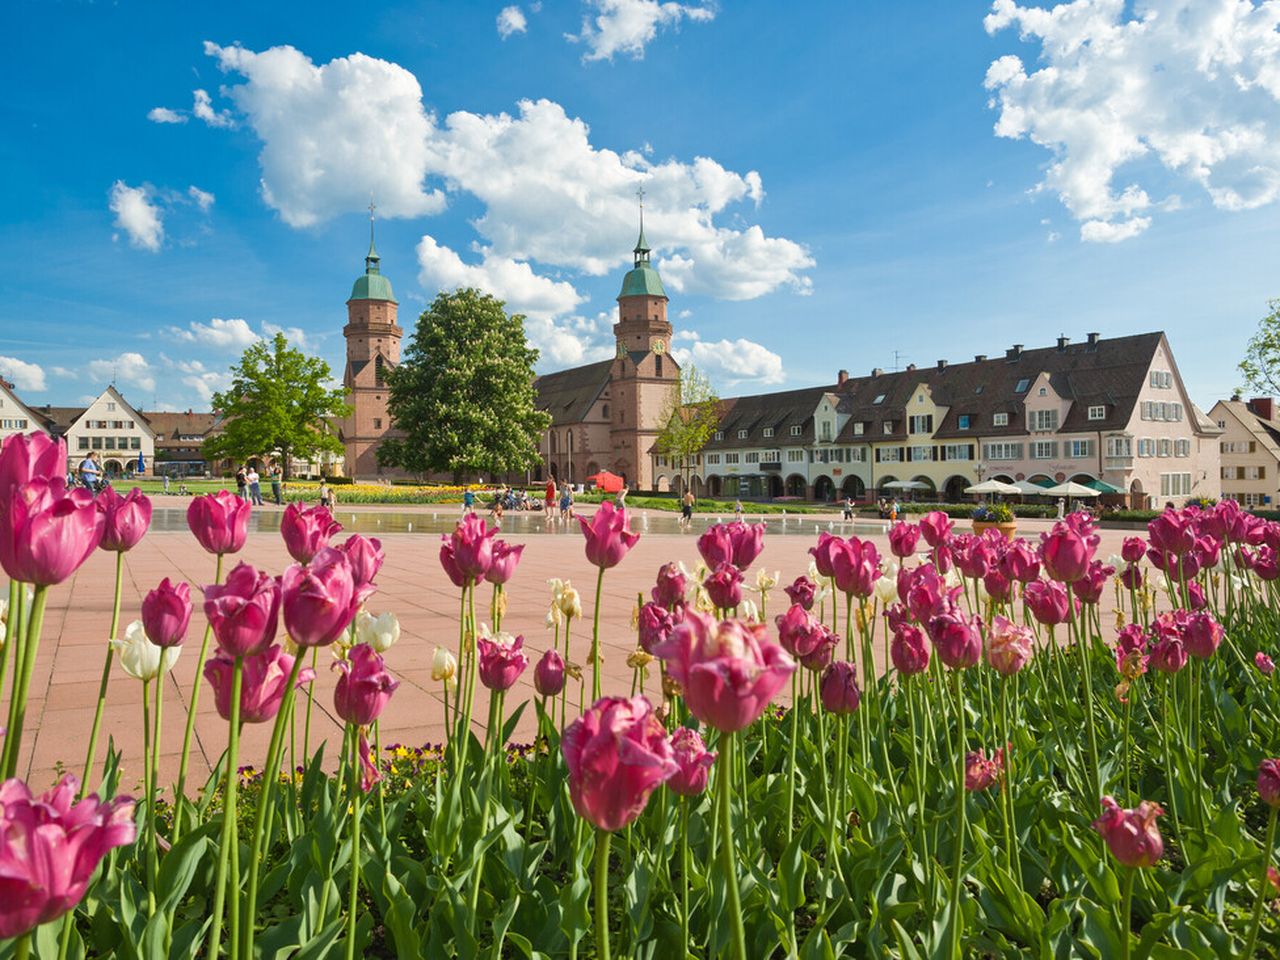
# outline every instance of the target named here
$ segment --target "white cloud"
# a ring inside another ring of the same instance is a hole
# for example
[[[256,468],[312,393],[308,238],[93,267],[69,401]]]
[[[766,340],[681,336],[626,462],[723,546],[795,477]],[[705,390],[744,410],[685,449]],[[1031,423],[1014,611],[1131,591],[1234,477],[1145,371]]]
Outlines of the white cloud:
[[[0,355],[0,377],[14,384],[16,391],[44,391],[46,387],[45,371],[39,365],[16,358]]]
[[[187,122],[187,118],[184,114],[166,107],[155,107],[148,112],[147,119],[154,123],[167,124],[183,124]]]
[[[497,17],[497,30],[501,38],[505,40],[515,33],[525,33],[527,29],[527,18],[519,6],[511,5],[502,9]]]
[[[262,326],[263,338],[272,338],[278,333],[283,333],[292,347],[304,350],[314,349],[316,345],[313,339],[301,328],[294,326],[284,327],[268,322],[264,322]]]
[[[214,317],[207,323],[192,320],[186,329],[168,325],[162,332],[169,338],[181,342],[194,343],[218,349],[243,350],[259,339],[244,319],[238,318],[223,319]]]
[[[1130,17],[1125,0],[1076,0],[1046,8],[1019,6],[1016,0],[995,0],[984,23],[989,34],[1016,26],[1023,40],[1040,45],[1040,66],[1029,73],[1019,57],[1007,54],[991,63],[985,80],[999,115],[994,131],[1002,137],[1031,139],[1055,154],[1039,188],[1056,193],[1080,224],[1083,241],[1114,242],[1136,236],[1150,226],[1152,209],[1177,205],[1153,200],[1138,178],[1151,182],[1158,167],[1200,185],[1217,208],[1232,211],[1259,207],[1280,198],[1280,4],[1272,0],[1138,0]],[[1116,184],[1121,175],[1132,182]]]
[[[148,187],[131,187],[121,180],[117,180],[112,186],[109,196],[109,208],[115,215],[115,225],[127,233],[131,245],[154,252],[159,252],[164,238],[162,214],[158,206],[151,202]]]
[[[96,381],[135,386],[144,391],[151,392],[155,390],[156,384],[154,370],[141,354],[134,352],[123,352],[113,359],[99,359],[91,361],[87,368],[89,376]]]
[[[209,404],[215,392],[223,391],[229,388],[232,382],[231,372],[211,370],[200,361],[196,360],[185,361],[162,357],[165,366],[179,374],[180,382],[192,390],[205,405]]]
[[[372,192],[383,216],[410,217],[440,212],[445,202],[441,192],[424,190],[431,121],[422,105],[422,91],[415,77],[401,66],[358,53],[318,66],[294,47],[282,46],[257,53],[238,46],[224,47],[206,42],[205,49],[224,71],[236,71],[248,80],[229,89],[229,94],[263,143],[260,159],[263,197],[290,226],[303,227],[366,206]]]
[[[636,190],[644,186],[647,236],[673,268],[673,288],[734,300],[755,297],[784,286],[807,292],[813,259],[805,247],[789,239],[766,236],[758,226],[728,227],[716,222],[738,204],[760,205],[765,194],[758,172],[735,173],[708,157],[654,162],[639,151],[620,153],[591,144],[588,125],[549,100],[519,102],[518,115],[454,112],[440,125],[424,106],[418,81],[399,65],[357,54],[318,66],[291,46],[259,52],[207,43],[206,50],[226,69],[247,78],[228,92],[263,142],[260,158],[264,198],[294,227],[365,208],[372,189],[383,214],[409,217],[436,213],[445,207],[444,193],[426,187],[428,177],[441,177],[449,190],[480,199],[484,210],[473,222],[487,257],[604,275],[625,265],[636,228]]]
[[[77,371],[60,366],[54,366],[49,368],[49,373],[55,377],[68,379],[80,376]]]
[[[551,369],[573,366],[611,358],[615,351],[611,329],[614,317],[604,312],[593,318],[575,315],[559,319],[530,315],[526,319],[525,328],[530,344],[540,351],[540,368]]]
[[[211,208],[215,201],[215,195],[209,192],[202,190],[192,184],[188,189],[188,195],[196,204],[202,212],[206,212]]]
[[[682,366],[691,363],[715,382],[729,386],[750,382],[766,385],[781,383],[785,377],[781,357],[760,344],[743,338],[702,341],[696,333],[690,332],[687,336],[675,338],[692,341],[689,347],[673,347],[672,354]]]
[[[619,52],[640,60],[643,56],[646,45],[655,38],[659,28],[674,27],[684,18],[694,22],[708,22],[715,17],[714,7],[650,0],[586,0],[587,12],[584,16],[582,31],[577,35],[566,35],[566,39],[575,42],[584,42],[588,48],[583,60],[610,59]]]
[[[484,250],[480,264],[467,264],[451,249],[441,245],[431,236],[424,234],[416,249],[421,272],[418,278],[425,288],[449,291],[461,287],[473,287],[505,301],[508,311],[548,317],[568,313],[585,299],[569,282],[553,280],[535,273],[529,264],[494,255],[491,250]]]
[[[231,128],[235,126],[235,119],[228,110],[215,111],[210,95],[204,89],[195,89],[193,93],[193,103],[192,112],[194,116],[213,128]]]

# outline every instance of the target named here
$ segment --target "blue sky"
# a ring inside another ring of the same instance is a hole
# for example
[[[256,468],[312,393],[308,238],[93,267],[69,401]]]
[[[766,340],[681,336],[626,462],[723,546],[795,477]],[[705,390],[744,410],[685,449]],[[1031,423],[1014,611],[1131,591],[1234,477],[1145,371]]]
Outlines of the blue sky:
[[[1054,337],[1166,330],[1194,399],[1205,409],[1240,382],[1234,367],[1269,298],[1280,295],[1280,61],[1276,33],[1280,3],[1257,0],[1082,0],[1062,5],[964,2],[664,3],[641,0],[381,4],[24,4],[11,20],[0,158],[8,194],[0,219],[0,369],[31,403],[76,403],[113,378],[142,407],[201,408],[251,338],[282,328],[341,372],[344,301],[364,261],[370,191],[379,203],[378,246],[408,327],[439,288],[484,285],[524,313],[547,370],[609,355],[614,299],[635,238],[635,187],[645,187],[647,233],[667,285],[680,351],[712,375],[724,395],[833,381],[839,366],[855,372],[1051,343]]]

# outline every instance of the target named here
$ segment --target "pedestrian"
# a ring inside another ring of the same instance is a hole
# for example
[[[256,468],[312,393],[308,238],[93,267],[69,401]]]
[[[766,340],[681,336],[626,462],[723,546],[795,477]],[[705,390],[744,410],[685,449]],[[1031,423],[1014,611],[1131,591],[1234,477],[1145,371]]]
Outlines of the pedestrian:
[[[544,490],[544,511],[548,519],[552,518],[556,505],[556,485],[555,478],[549,476],[546,482]]]
[[[264,502],[261,495],[261,489],[260,476],[255,467],[250,466],[246,473],[246,482],[249,490],[250,500],[253,505],[263,505]]]
[[[474,513],[475,494],[469,487],[464,490],[462,504],[462,513],[465,515]]]
[[[854,501],[851,496],[847,496],[844,502],[843,513],[843,519],[850,522],[853,518],[854,510]]]
[[[681,524],[687,527],[691,525],[695,499],[690,489],[686,491],[682,499],[681,514]]]
[[[895,496],[890,505],[890,521],[896,521],[900,511],[900,504]]]
[[[276,505],[282,505],[282,469],[277,465],[272,468],[270,479],[273,498]]]
[[[247,473],[246,468],[242,465],[237,470],[235,478],[237,489],[237,496],[243,500],[247,499]]]
[[[330,490],[327,479],[322,477],[319,489],[319,505],[329,507]]]
[[[741,521],[743,516],[743,505],[741,499],[736,499],[734,507],[735,519]]]
[[[170,491],[170,476],[167,472],[163,476],[163,492],[167,495]]]
[[[1056,519],[1060,520],[1064,519],[1065,507],[1065,498],[1059,497],[1056,502]]]
[[[562,488],[559,502],[560,510],[560,519],[566,520],[572,517],[573,496],[571,486],[566,483]]]
[[[96,451],[92,451],[82,460],[78,468],[80,483],[92,493],[96,493],[97,486],[100,470],[96,459],[97,455]]]
[[[616,496],[617,506],[621,509],[625,509],[626,503],[626,498],[629,492],[629,486],[625,482],[623,486]]]

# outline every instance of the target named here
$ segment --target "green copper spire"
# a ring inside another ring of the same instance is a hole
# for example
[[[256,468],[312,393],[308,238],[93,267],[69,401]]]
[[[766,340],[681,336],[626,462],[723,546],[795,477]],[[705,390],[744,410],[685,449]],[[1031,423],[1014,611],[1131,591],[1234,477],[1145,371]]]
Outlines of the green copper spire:
[[[642,188],[636,192],[640,199],[640,233],[633,252],[635,256],[633,269],[625,275],[619,298],[637,296],[656,297],[667,298],[659,275],[650,262],[650,249],[645,239],[643,221],[643,198],[644,192]]]
[[[640,231],[636,246],[633,251],[635,257],[634,264],[638,268],[643,264],[648,264],[650,259],[650,249],[645,238],[643,216],[643,201],[644,191],[642,187],[637,190],[639,201]]]
[[[376,250],[374,238],[374,215],[376,207],[371,200],[370,207],[370,245],[366,260],[366,273],[356,279],[352,289],[351,300],[381,300],[396,302],[390,281],[380,273],[380,258]]]

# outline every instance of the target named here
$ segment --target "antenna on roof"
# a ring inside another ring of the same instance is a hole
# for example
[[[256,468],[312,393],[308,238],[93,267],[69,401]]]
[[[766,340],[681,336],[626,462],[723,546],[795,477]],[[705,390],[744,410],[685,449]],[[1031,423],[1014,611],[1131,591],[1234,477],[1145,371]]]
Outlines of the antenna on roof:
[[[899,350],[895,349],[893,352],[894,356],[894,364],[893,369],[896,373],[900,368],[900,361],[907,358],[905,354],[902,354]]]

